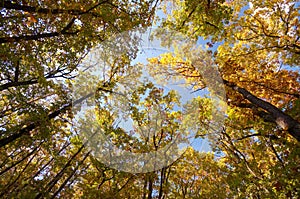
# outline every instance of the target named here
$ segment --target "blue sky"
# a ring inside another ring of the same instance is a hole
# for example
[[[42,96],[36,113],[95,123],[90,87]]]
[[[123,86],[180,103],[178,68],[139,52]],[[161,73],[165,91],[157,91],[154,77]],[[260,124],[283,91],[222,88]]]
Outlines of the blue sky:
[[[155,27],[152,27],[151,29],[146,32],[146,34],[143,34],[142,39],[143,37],[143,42],[140,48],[140,52],[138,54],[136,58],[132,63],[132,64],[143,63],[141,64],[146,64],[148,63],[147,58],[157,57],[161,54],[169,52],[171,52],[171,50],[161,46],[159,40],[155,40],[155,39],[151,41],[149,38],[151,33],[155,30]],[[167,92],[168,91],[172,89],[178,91],[178,93],[181,97],[181,103],[183,104],[195,97],[200,95],[202,96],[208,93],[207,92],[206,90],[198,92],[193,93],[192,90],[179,86],[173,85],[165,85],[164,88]],[[211,151],[211,149],[207,140],[204,140],[200,138],[196,138],[195,140],[194,138],[190,140],[192,142],[191,146],[195,149],[199,151]],[[132,129],[131,119],[126,122],[124,122],[120,123],[120,127],[122,127],[126,129]],[[196,45],[201,45],[205,46],[205,44],[209,41],[201,39],[200,37]],[[149,74],[145,71],[143,75],[151,79],[155,84],[155,80],[153,78],[149,77]],[[215,46],[210,50],[216,50],[217,46]]]

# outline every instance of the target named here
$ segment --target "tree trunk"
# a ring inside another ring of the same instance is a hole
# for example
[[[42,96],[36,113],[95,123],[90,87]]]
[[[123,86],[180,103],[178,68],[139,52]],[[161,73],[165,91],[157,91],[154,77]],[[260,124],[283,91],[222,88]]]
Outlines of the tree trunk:
[[[300,123],[296,120],[279,109],[275,106],[270,103],[260,99],[245,89],[225,80],[224,81],[225,85],[229,86],[230,87],[234,90],[240,93],[244,98],[248,100],[254,105],[265,110],[266,111],[274,118],[274,122],[280,127],[284,130],[285,130],[298,141],[300,142]]]

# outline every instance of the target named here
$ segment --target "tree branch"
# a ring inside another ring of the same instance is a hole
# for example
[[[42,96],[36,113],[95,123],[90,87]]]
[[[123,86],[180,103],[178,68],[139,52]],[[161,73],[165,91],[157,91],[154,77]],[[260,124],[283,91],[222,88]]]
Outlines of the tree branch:
[[[243,95],[244,98],[248,100],[253,104],[258,107],[263,109],[269,113],[274,119],[274,122],[284,130],[288,131],[290,135],[291,135],[300,142],[300,123],[296,120],[295,120],[290,116],[285,113],[272,104],[261,99],[260,99],[245,89],[238,86],[237,85],[226,80],[223,80],[225,84],[226,85],[236,91]]]
[[[29,133],[40,125],[39,121],[36,121],[29,124],[29,125],[19,130],[19,132],[8,137],[0,139],[0,148],[3,147],[24,135],[29,135]],[[72,105],[74,105],[78,104],[82,102],[88,98],[94,95],[94,93],[91,93],[79,99],[72,103],[67,104],[63,106],[59,109],[55,111],[48,115],[48,119],[50,120],[53,119],[59,115],[66,112],[66,111],[70,109]]]
[[[18,133],[8,136],[10,137],[2,138],[0,141],[0,148],[3,147],[17,139],[25,135],[29,135],[30,132],[41,125],[39,121],[36,121],[29,124],[29,125],[20,129]],[[84,96],[73,102],[71,102],[63,106],[59,109],[49,114],[47,118],[49,120],[53,119],[61,114],[62,114],[69,110],[73,106],[79,104],[85,100],[93,96],[94,96],[95,92],[92,92]],[[104,88],[103,89],[99,87],[97,90],[97,92],[99,91],[112,93],[117,94],[119,94],[109,90],[108,90]],[[6,131],[2,131],[3,133]]]
[[[75,35],[80,31],[78,30],[74,32],[62,32],[42,33],[34,35],[23,35],[19,36],[5,37],[0,38],[0,44],[3,43],[7,43],[18,42],[22,40],[28,41],[33,40],[38,40],[43,38],[47,38],[56,37],[62,34],[65,35]]]
[[[89,12],[102,4],[103,4],[108,2],[108,0],[100,2],[85,11],[84,11],[77,9],[72,9],[68,10],[62,9],[53,9],[36,7],[32,6],[22,5],[15,3],[14,3],[11,1],[7,1],[1,0],[0,3],[0,5],[1,7],[9,10],[10,9],[23,11],[32,13],[47,14],[64,14],[62,13],[73,15],[80,15],[85,14]]]
[[[80,167],[89,155],[90,153],[89,151],[84,157],[77,165],[72,172],[68,177],[60,186],[57,191],[53,194],[51,198],[53,199],[58,195],[68,182],[75,174],[79,167],[79,165]]]

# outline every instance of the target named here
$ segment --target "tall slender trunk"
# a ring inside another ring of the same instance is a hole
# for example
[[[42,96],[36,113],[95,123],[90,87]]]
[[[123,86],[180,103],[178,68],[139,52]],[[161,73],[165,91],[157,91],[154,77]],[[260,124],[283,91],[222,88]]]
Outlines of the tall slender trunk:
[[[47,185],[48,188],[44,188],[46,189],[46,192],[50,192],[51,190],[60,179],[63,175],[65,171],[71,164],[71,163],[79,153],[83,150],[84,146],[83,144],[77,151],[69,160],[60,171],[56,175]],[[45,193],[40,193],[34,198],[37,199],[43,197],[43,194]]]
[[[58,189],[53,195],[51,198],[55,198],[65,186],[74,175],[78,169],[79,167],[79,165],[80,167],[89,155],[90,153],[89,151],[80,162],[74,169],[72,172],[68,177],[61,185]]]
[[[146,198],[151,199],[152,199],[153,185],[153,180],[151,175],[149,175],[148,188],[148,197]]]

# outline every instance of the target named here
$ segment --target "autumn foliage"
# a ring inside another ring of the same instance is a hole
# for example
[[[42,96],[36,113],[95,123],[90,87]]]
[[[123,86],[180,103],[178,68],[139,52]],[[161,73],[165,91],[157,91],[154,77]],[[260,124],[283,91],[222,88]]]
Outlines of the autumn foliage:
[[[146,198],[175,198],[300,198],[300,77],[299,73],[300,59],[300,5],[297,1],[259,0],[195,0],[179,0],[161,1],[147,0],[135,1],[131,0],[39,1],[28,0],[16,1],[0,0],[0,7],[0,177],[0,198]],[[100,161],[80,136],[80,129],[92,128],[101,127],[101,132],[111,139],[114,145],[125,151],[144,153],[165,147],[178,136],[182,137],[192,134],[197,138],[195,142],[207,141],[210,145],[210,152],[201,152],[189,146],[180,158],[162,168],[145,173],[131,173],[112,168]],[[151,33],[154,39],[161,41],[161,46],[171,48],[172,52],[149,58],[146,63],[135,64],[134,59],[138,56],[140,40],[136,38],[136,32],[155,25],[159,26]],[[172,90],[165,90],[149,80],[145,83],[138,81],[145,69],[162,82],[169,80],[184,81],[195,97],[182,105],[179,92]],[[90,105],[92,95],[96,102],[93,112],[96,119],[91,122],[88,113],[85,121],[81,120],[75,125],[76,114],[81,111],[75,107],[83,102]],[[116,41],[96,55],[103,61],[88,57],[102,44],[111,41],[124,32],[129,32],[121,46]],[[136,123],[130,132],[118,125],[118,116],[121,112]],[[90,71],[89,78],[82,77],[94,66],[104,64],[110,67],[103,67],[100,79]],[[218,98],[219,102],[217,109],[212,96],[199,94],[202,90]],[[145,129],[150,133],[141,138],[133,135]],[[78,95],[72,98],[74,86]],[[86,93],[93,88],[95,93]],[[215,110],[222,114],[218,118]],[[115,51],[110,51],[111,45]],[[123,91],[119,86],[124,85]]]

